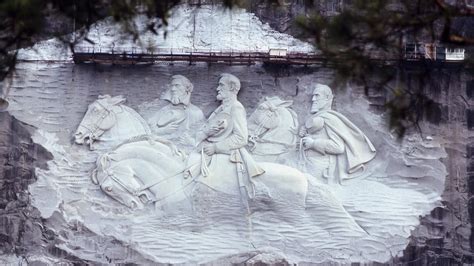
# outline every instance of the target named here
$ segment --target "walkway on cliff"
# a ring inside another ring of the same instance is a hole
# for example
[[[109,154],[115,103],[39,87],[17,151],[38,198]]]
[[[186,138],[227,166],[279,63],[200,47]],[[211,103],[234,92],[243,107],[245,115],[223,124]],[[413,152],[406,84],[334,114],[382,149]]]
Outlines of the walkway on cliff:
[[[249,65],[260,63],[288,65],[319,65],[327,63],[328,59],[320,53],[316,52],[305,53],[299,52],[292,52],[285,49],[270,49],[267,51],[255,51],[221,50],[217,51],[209,50],[162,49],[145,50],[137,49],[97,48],[87,47],[80,47],[73,54],[73,59],[75,63],[88,63],[111,64],[125,65],[144,64],[153,64],[161,62],[183,62],[191,64],[200,62],[212,64]],[[441,62],[458,63],[464,61],[464,51],[462,51],[462,58],[457,55],[453,57],[451,52],[444,48],[433,55],[425,52],[421,52],[411,46],[405,46],[402,58],[396,56],[385,54],[373,53],[368,56],[370,60],[379,62],[384,65],[392,65],[401,60],[409,62],[423,62],[427,61],[436,62]],[[344,58],[339,58],[343,62]]]

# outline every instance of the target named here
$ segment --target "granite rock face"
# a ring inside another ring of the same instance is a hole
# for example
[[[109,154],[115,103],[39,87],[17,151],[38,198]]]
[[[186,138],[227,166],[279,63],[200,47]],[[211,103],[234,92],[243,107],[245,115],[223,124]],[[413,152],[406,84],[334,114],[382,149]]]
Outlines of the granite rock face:
[[[147,263],[152,262],[120,240],[98,234],[86,226],[74,216],[68,206],[54,200],[56,192],[49,194],[43,199],[36,194],[44,183],[33,183],[37,204],[45,206],[50,205],[51,212],[43,213],[44,219],[30,203],[27,187],[37,178],[33,169],[39,167],[36,171],[44,176],[47,161],[52,159],[52,155],[39,145],[33,143],[30,135],[34,128],[20,122],[7,113],[2,113],[2,147],[5,151],[2,190],[2,240],[6,243],[5,254],[13,252],[18,255],[28,255],[29,261],[58,262],[138,262]],[[470,170],[469,161],[472,152],[468,118],[472,79],[465,71],[444,69],[433,73],[426,86],[426,92],[437,104],[424,116],[432,123],[423,123],[422,138],[407,136],[402,146],[405,153],[425,156],[423,163],[435,164],[440,154],[429,146],[429,136],[444,136],[448,157],[443,161],[449,173],[442,197],[442,206],[435,208],[432,213],[421,220],[421,224],[412,233],[412,239],[403,257],[396,258],[394,262],[470,262],[472,254],[470,248],[471,215],[467,207],[471,193],[467,177]],[[80,66],[71,71],[71,66],[64,65],[49,69],[40,69],[38,73],[45,81],[52,80],[45,88],[34,79],[19,80],[13,91],[20,99],[27,100],[22,95],[22,86],[37,87],[38,99],[54,99],[51,93],[59,87],[53,77],[59,73],[65,86],[70,83],[76,89],[62,96],[66,106],[81,105],[71,113],[58,113],[65,128],[58,128],[52,119],[45,125],[55,131],[62,145],[68,145],[72,130],[79,121],[84,108],[97,95],[108,91],[125,94],[133,106],[140,108],[142,102],[153,97],[155,84],[149,80],[141,86],[142,92],[149,91],[150,95],[135,95],[129,90],[146,77],[168,76],[170,71],[162,67],[142,68],[128,68]],[[320,69],[314,71],[291,69],[284,73],[280,71],[266,73],[261,67],[253,67],[254,71],[243,71],[248,68],[227,66],[227,71],[231,71],[242,77],[246,89],[242,92],[245,103],[254,108],[259,102],[254,95],[276,94],[285,97],[299,94],[297,85],[316,80],[331,81],[331,71]],[[209,77],[202,80],[202,67],[174,66],[172,73],[182,73],[191,77],[197,88],[210,88],[222,69],[208,68]],[[258,250],[253,253],[245,253],[216,260],[216,263],[244,261],[254,256],[251,262],[266,261],[285,262],[284,256],[271,250]],[[31,111],[48,107],[40,106],[25,109],[14,103],[11,110],[21,117],[34,123],[40,122],[31,117]],[[374,110],[380,110],[387,96],[381,91],[371,91],[368,96]],[[407,167],[402,170],[394,168],[393,176],[414,174]],[[208,99],[208,91],[197,89],[195,99]],[[299,113],[304,113],[308,103],[303,100],[296,108]],[[347,100],[339,99],[335,108],[352,111],[342,104]],[[407,71],[415,84],[420,77],[417,72]],[[206,115],[217,105],[213,101],[204,107]],[[371,138],[376,140],[375,145],[381,145],[376,133],[368,131]],[[367,128],[362,119],[354,117],[357,123]],[[48,140],[41,143],[49,144],[48,149],[57,152]],[[354,91],[356,97],[363,97],[363,91]],[[22,69],[28,74],[30,65],[25,64]],[[127,72],[127,83],[119,82]],[[80,186],[71,188],[81,195]],[[81,250],[80,258],[73,255],[77,250]],[[423,177],[426,173],[420,172],[417,178]],[[96,255],[98,248],[103,255]],[[422,182],[419,186],[430,186]],[[35,134],[36,141],[42,140]],[[68,202],[74,202],[74,196]],[[424,142],[422,146],[416,144]]]
[[[298,90],[297,83],[308,76],[322,82],[330,82],[332,78],[330,69],[274,69],[264,67],[215,66],[211,67],[178,65],[166,67],[162,66],[124,68],[63,65],[46,67],[26,64],[19,71],[30,74],[16,81],[14,93],[22,101],[33,95],[44,102],[56,101],[61,106],[53,105],[49,106],[48,120],[35,117],[35,110],[42,110],[42,106],[31,106],[27,109],[14,103],[12,111],[23,121],[30,121],[34,124],[44,122],[46,130],[59,136],[59,145],[70,145],[71,132],[78,123],[88,103],[96,99],[97,95],[106,93],[127,95],[130,105],[139,109],[142,103],[158,95],[164,81],[169,75],[179,73],[190,76],[195,83],[195,92],[207,116],[218,104],[209,100],[209,92],[221,71],[233,72],[244,80],[243,102],[250,108],[254,108],[261,97],[273,94],[285,97],[296,97],[303,92]],[[152,263],[149,257],[128,247],[129,243],[99,234],[75,216],[73,204],[64,204],[55,198],[56,192],[52,186],[51,192],[42,198],[35,194],[46,183],[36,182],[31,191],[46,211],[43,216],[32,206],[27,188],[29,184],[36,181],[34,169],[45,178],[46,164],[53,156],[31,140],[31,128],[23,124],[7,113],[1,113],[1,138],[5,138],[5,151],[0,154],[7,154],[2,161],[2,179],[0,239],[5,245],[5,254],[13,252],[19,256],[28,255],[29,261],[41,261],[45,263],[64,262],[129,263]],[[405,252],[405,256],[393,261],[419,264],[457,262],[471,263],[472,259],[472,249],[471,225],[473,213],[470,201],[473,191],[470,177],[474,171],[470,161],[474,150],[471,130],[474,126],[472,77],[462,70],[443,69],[432,73],[425,88],[427,93],[437,104],[425,114],[425,119],[430,123],[423,126],[423,139],[406,139],[404,148],[408,149],[408,153],[421,154],[434,147],[417,145],[433,135],[442,135],[447,141],[443,144],[449,156],[443,161],[449,173],[442,197],[442,206],[435,208],[430,215],[423,217],[419,226],[412,233],[412,240]],[[231,263],[288,263],[284,255],[273,250],[257,250],[209,261],[216,264]],[[88,184],[74,178],[76,173],[73,168],[62,181],[73,183],[70,188],[72,197],[65,199],[70,203],[81,199],[84,187],[89,188]],[[368,95],[374,110],[381,110],[388,96],[381,90]],[[407,77],[416,85],[422,74],[407,70]],[[300,98],[296,103],[299,113],[307,112],[307,103]],[[36,135],[32,138],[47,144],[49,135]],[[435,158],[423,158],[430,162],[438,161],[439,154],[430,154]],[[405,169],[400,171],[394,168],[394,175],[406,175]],[[273,25],[280,30],[286,30],[287,24]],[[343,110],[347,101],[340,100],[338,108]],[[47,149],[58,152],[55,156],[61,152],[50,145]],[[371,138],[380,132],[369,132]],[[357,91],[358,96],[364,97],[362,91]],[[80,258],[70,254],[80,254]],[[295,10],[302,7],[294,5]],[[418,178],[425,176],[420,172]],[[137,89],[145,93],[136,93]],[[86,209],[91,205],[82,205]],[[407,167],[416,168],[415,164]],[[428,185],[420,182],[420,186]]]
[[[1,250],[2,254],[15,253],[20,256],[33,251],[32,248],[42,249],[51,240],[43,225],[43,221],[38,210],[31,205],[28,186],[36,181],[35,171],[35,167],[46,168],[46,161],[52,159],[51,154],[38,144],[33,143],[26,125],[20,122],[5,111],[0,114],[0,225],[0,234]]]
[[[157,108],[161,103],[157,100],[170,76],[178,74],[186,75],[194,84],[192,100],[207,116],[219,105],[215,100],[215,87],[221,72],[235,73],[242,81],[241,101],[250,114],[265,97],[275,96],[294,101],[293,108],[303,124],[308,114],[311,103],[309,85],[319,82],[329,84],[334,79],[331,69],[313,68],[288,68],[284,70],[258,66],[190,65],[185,64],[127,67],[60,64],[51,64],[47,67],[29,62],[18,66],[18,76],[11,90],[12,101],[9,111],[22,120],[36,127],[32,139],[46,148],[55,156],[48,163],[49,169],[36,169],[38,181],[29,187],[34,205],[40,209],[46,225],[56,235],[53,252],[45,251],[57,261],[64,260],[70,253],[83,260],[97,263],[154,262],[178,263],[191,261],[213,263],[245,261],[286,262],[368,261],[387,262],[391,257],[391,252],[398,254],[407,244],[411,229],[419,223],[418,215],[427,213],[438,205],[445,178],[445,166],[438,160],[445,156],[438,133],[432,133],[437,140],[410,141],[400,146],[388,132],[381,116],[371,111],[361,89],[356,87],[336,92],[334,108],[354,121],[374,143],[381,156],[374,161],[377,175],[367,180],[351,183],[356,187],[345,186],[337,193],[350,214],[372,234],[363,237],[351,238],[356,231],[344,226],[334,208],[318,203],[317,193],[310,194],[315,200],[307,212],[309,220],[300,220],[296,230],[293,224],[280,223],[279,216],[265,212],[253,214],[252,230],[242,221],[240,200],[231,198],[220,198],[212,202],[216,208],[203,209],[210,215],[198,216],[196,220],[178,216],[169,220],[152,210],[135,213],[107,197],[89,178],[97,157],[86,147],[74,144],[71,139],[89,104],[102,94],[121,95],[128,99],[126,104],[145,116],[149,107]],[[268,231],[267,218],[276,219],[273,225],[282,227]],[[297,248],[317,252],[299,255]],[[324,211],[325,217],[333,217],[331,223],[319,218]],[[364,246],[363,256],[358,253],[359,243]],[[380,195],[374,204],[366,204],[373,200],[373,195]],[[37,99],[42,103],[33,105],[30,99]],[[345,251],[333,253],[341,245]],[[274,241],[270,239],[281,239],[283,234],[286,240]],[[326,237],[329,230],[333,237]],[[229,210],[238,210],[230,215]],[[294,243],[305,243],[302,247]],[[389,202],[393,208],[386,208]],[[200,254],[195,253],[198,246]]]
[[[444,161],[449,173],[443,195],[443,206],[434,209],[431,215],[422,218],[421,225],[412,233],[412,240],[403,257],[397,258],[394,262],[413,263],[417,265],[456,263],[473,263],[474,231],[472,224],[474,220],[474,162],[473,158],[474,152],[473,134],[474,124],[474,76],[469,74],[472,69],[448,68],[430,69],[427,76],[424,71],[426,66],[422,66],[418,70],[406,69],[406,79],[410,86],[418,88],[421,80],[425,82],[422,89],[435,103],[429,110],[425,110],[424,120],[433,126],[433,131],[439,131],[443,134],[450,137],[450,142],[445,144],[448,156]],[[268,23],[276,30],[293,34],[297,34],[298,30],[293,23],[296,15],[306,15],[309,10],[305,9],[303,1],[283,1],[284,8],[271,7],[258,1],[254,1],[251,9],[261,20]],[[474,17],[458,18],[453,25],[453,30],[464,36],[474,36]],[[369,99],[374,110],[383,110],[387,97],[385,92],[379,90],[368,93]],[[329,11],[325,2],[340,2],[344,3],[347,1],[312,1],[324,15]],[[472,54],[473,47],[466,47],[467,53]],[[430,135],[430,131],[423,134]]]
[[[434,209],[431,214],[422,218],[421,223],[412,233],[411,240],[404,253],[403,257],[397,258],[395,262],[412,263],[419,265],[435,264],[440,265],[468,263],[473,263],[473,251],[474,244],[472,240],[473,206],[472,196],[474,192],[471,179],[472,173],[473,137],[472,126],[469,121],[474,101],[472,94],[474,77],[468,69],[444,67],[446,68],[432,68],[425,72],[420,69],[409,68],[404,70],[410,87],[417,88],[417,84],[426,84],[420,88],[434,102],[433,106],[424,111],[424,120],[428,121],[430,126],[422,132],[427,137],[436,132],[447,137],[447,141],[444,146],[448,155],[443,161],[447,168],[448,174],[445,184],[445,189],[442,195],[442,206]]]
[[[32,205],[28,186],[37,181],[35,169],[47,170],[47,162],[53,159],[53,155],[40,145],[33,142],[30,134],[35,128],[21,122],[7,112],[0,112],[0,258],[0,263],[15,264],[23,262],[30,263],[43,263],[47,265],[54,263],[87,264],[97,260],[107,263],[112,261],[107,256],[118,253],[126,254],[128,259],[121,262],[150,263],[147,259],[128,250],[123,243],[111,238],[98,237],[93,233],[88,231],[79,224],[68,224],[57,212],[48,219],[43,218],[39,210]],[[92,260],[77,257],[69,253],[71,246],[61,244],[69,241],[73,238],[77,242],[98,243],[105,243],[100,255],[95,254],[98,249],[91,249]],[[78,232],[83,238],[75,239]]]

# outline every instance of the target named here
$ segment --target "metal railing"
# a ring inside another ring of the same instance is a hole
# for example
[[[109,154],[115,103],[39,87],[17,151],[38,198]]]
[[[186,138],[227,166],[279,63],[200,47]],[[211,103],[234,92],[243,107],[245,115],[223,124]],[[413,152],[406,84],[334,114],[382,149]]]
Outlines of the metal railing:
[[[329,61],[319,53],[311,52],[285,51],[284,49],[267,49],[255,50],[211,49],[163,48],[157,48],[147,49],[135,47],[118,47],[82,46],[76,48],[74,52],[73,57],[75,63],[101,63],[124,64],[134,64],[145,63],[149,64],[159,62],[186,62],[193,63],[198,62],[217,63],[240,64],[271,63],[302,65],[320,64]],[[409,43],[404,46],[403,55],[403,60],[408,61],[422,61],[426,60],[447,61],[451,61],[446,55],[448,50],[444,47],[432,44]],[[379,54],[376,52],[371,52],[369,59],[387,62],[398,61],[400,57],[392,58],[386,54]],[[276,54],[272,50],[278,50]],[[342,62],[344,57],[340,57]],[[464,57],[464,49],[462,54]],[[463,60],[456,60],[459,62]]]

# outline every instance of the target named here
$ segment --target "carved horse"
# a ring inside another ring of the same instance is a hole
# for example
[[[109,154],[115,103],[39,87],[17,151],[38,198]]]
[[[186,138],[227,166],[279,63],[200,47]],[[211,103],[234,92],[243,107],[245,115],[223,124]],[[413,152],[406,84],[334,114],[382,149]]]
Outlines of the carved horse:
[[[102,155],[97,159],[96,166],[92,173],[92,182],[98,184],[107,195],[121,203],[133,209],[140,209],[151,203],[160,206],[165,205],[176,207],[191,195],[194,187],[198,182],[204,184],[201,176],[185,179],[183,174],[187,169],[187,157],[177,149],[173,143],[156,136],[148,135],[148,129],[142,118],[131,109],[123,105],[125,99],[120,96],[116,97],[102,96],[91,105],[76,133],[76,140],[79,144],[84,143],[86,138],[90,142],[116,136],[128,140]],[[307,208],[313,208],[315,200],[317,205],[346,221],[348,225],[355,225],[355,231],[358,227],[328,186],[321,185],[309,192],[312,198],[307,201],[308,185],[307,175],[298,170],[284,165],[273,163],[258,163],[266,172],[252,179],[260,188],[264,188],[264,195],[271,197],[255,198],[265,205],[271,202],[270,206],[275,206],[277,211],[293,213],[294,209],[303,211]],[[236,185],[237,173],[236,176],[222,176],[231,186]],[[280,202],[284,203],[281,210],[278,206]],[[130,130],[131,126],[137,127],[135,131]]]
[[[108,195],[131,208],[140,208],[150,202],[176,202],[185,199],[185,187],[198,180],[185,180],[183,176],[185,169],[185,158],[171,142],[157,137],[150,136],[148,127],[142,118],[130,108],[123,105],[125,99],[120,96],[115,97],[101,96],[98,100],[91,104],[75,135],[76,143],[80,144],[87,142],[91,145],[95,140],[106,141],[108,145],[123,143],[116,148],[99,157],[96,168],[93,172],[92,180]],[[254,179],[262,184],[272,196],[284,196],[304,207],[308,187],[307,176],[294,168],[278,164],[266,163],[261,165],[266,172]],[[226,177],[230,182],[234,182],[238,177]],[[115,146],[107,146],[111,149]],[[116,137],[117,141],[113,142]]]
[[[175,148],[173,144],[160,138],[144,137],[140,140],[122,144],[112,151],[106,153],[97,159],[97,166],[93,173],[92,179],[94,183],[99,185],[106,194],[123,204],[133,209],[139,209],[150,203],[154,203],[159,206],[176,204],[186,199],[196,182],[202,182],[205,177],[199,176],[195,179],[190,178],[185,179],[183,174],[186,169],[186,157]],[[261,163],[260,165],[266,173],[253,178],[254,182],[262,184],[271,198],[284,198],[286,202],[294,206],[305,207],[308,184],[306,175],[296,169],[283,165],[271,163]],[[236,177],[223,176],[232,186]]]
[[[249,150],[257,160],[277,162],[284,160],[284,156],[296,149],[297,141],[297,136],[298,122],[296,113],[291,109],[292,101],[286,101],[282,100],[278,97],[266,97],[265,101],[259,105],[249,118]]]
[[[138,139],[123,143],[113,150],[104,154],[98,158],[97,163],[92,175],[92,180],[94,184],[100,185],[101,189],[109,196],[123,204],[133,209],[142,209],[147,203],[154,202],[178,202],[186,199],[185,189],[188,188],[192,181],[184,179],[182,173],[185,166],[186,158],[177,150],[173,144],[167,141],[156,137],[148,136],[143,136]]]
[[[151,130],[145,120],[133,109],[124,105],[126,99],[122,96],[118,96],[112,97],[108,95],[98,96],[98,100],[89,105],[86,113],[76,131],[74,137],[76,144],[88,144],[90,149],[93,150],[93,145],[97,140],[102,148],[108,148],[113,147],[133,137],[151,134]]]

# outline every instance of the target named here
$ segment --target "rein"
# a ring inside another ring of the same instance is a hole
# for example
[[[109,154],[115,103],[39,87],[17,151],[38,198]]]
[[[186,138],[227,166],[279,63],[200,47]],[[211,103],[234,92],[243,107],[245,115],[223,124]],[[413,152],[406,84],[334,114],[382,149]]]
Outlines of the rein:
[[[134,196],[137,196],[142,192],[152,187],[164,182],[181,174],[182,174],[190,168],[193,167],[199,163],[196,163],[172,175],[158,181],[143,185],[137,189],[135,190],[131,188],[125,184],[111,173],[107,172],[107,175],[101,183],[103,183],[109,178],[111,179],[121,186],[128,192]],[[158,200],[154,200],[153,202],[155,202],[164,199],[181,190],[182,190],[190,184],[188,184],[184,186],[179,188],[166,196]],[[189,180],[193,182],[194,179]]]
[[[89,137],[89,142],[90,148],[92,151],[93,137],[99,130],[101,130],[99,126],[104,120],[104,119],[112,113],[114,113],[113,112],[101,103],[99,102],[101,101],[96,101],[103,109],[104,110],[97,120],[92,123],[92,128],[89,128],[88,126],[81,124],[78,126],[84,128],[88,132],[87,136]]]
[[[272,140],[263,139],[264,134],[270,131],[268,129],[264,130],[262,129],[265,129],[263,125],[271,118],[267,115],[257,126],[256,130],[255,131],[257,134],[255,136],[251,136],[248,140],[255,144],[254,148],[255,147],[257,143],[267,143],[281,145],[288,149],[292,149],[296,147],[295,146],[291,144],[286,143]]]
[[[303,145],[303,139],[302,137],[299,141],[299,145],[298,149],[299,153],[299,160],[303,166],[307,163],[309,162],[306,156],[305,151]]]

